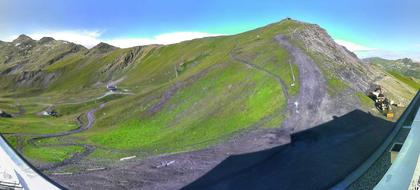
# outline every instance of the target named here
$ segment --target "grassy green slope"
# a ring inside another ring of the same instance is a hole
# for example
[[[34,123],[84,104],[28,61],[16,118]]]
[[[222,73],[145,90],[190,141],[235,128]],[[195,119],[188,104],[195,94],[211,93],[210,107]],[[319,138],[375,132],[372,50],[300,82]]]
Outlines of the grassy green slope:
[[[117,86],[130,90],[133,94],[108,99],[104,108],[96,113],[97,119],[93,128],[80,134],[64,137],[59,141],[88,143],[101,147],[92,156],[113,158],[113,154],[103,150],[119,150],[134,151],[155,154],[197,149],[219,142],[245,129],[253,127],[279,127],[283,120],[287,101],[284,92],[294,96],[299,90],[299,74],[295,65],[289,63],[289,55],[273,38],[278,33],[287,34],[290,27],[297,28],[303,23],[287,20],[238,35],[199,39],[166,46],[145,46],[127,68],[114,66],[136,48],[120,49],[105,54],[93,55],[78,53],[67,57],[45,68],[46,72],[60,73],[59,78],[53,81],[46,89],[42,89],[35,97],[44,97],[37,101],[55,105],[64,116],[59,118],[51,118],[51,124],[62,122],[98,106],[98,102],[88,100],[102,95],[106,91],[104,87],[107,81],[121,78],[125,79]],[[58,160],[47,157],[42,158],[42,154],[35,154],[31,146],[23,150],[29,157],[42,162]],[[67,155],[69,151],[81,151],[69,147],[53,147],[57,155]],[[40,108],[27,112],[25,117],[33,117],[33,121],[40,120],[34,115]],[[18,101],[22,100],[13,96],[20,91],[8,93],[7,97],[14,97]],[[74,102],[78,100],[86,100],[79,104],[62,104],[66,102]],[[109,73],[106,68],[122,68]],[[287,89],[278,82],[278,78],[285,82]],[[17,117],[7,122],[15,123],[19,122]],[[295,82],[292,78],[292,70],[295,76]],[[292,87],[292,82],[297,85]]]
[[[275,34],[282,31],[290,23],[283,23],[234,36],[200,39],[158,48],[147,57],[139,62],[133,70],[129,71],[121,85],[128,86],[142,93],[131,97],[124,98],[111,102],[98,114],[99,118],[93,130],[80,135],[91,143],[119,149],[137,149],[164,152],[177,151],[203,147],[225,138],[243,129],[254,126],[279,127],[283,119],[286,99],[281,86],[274,78],[260,70],[250,67],[231,57],[233,55],[266,69],[282,79],[289,86],[293,82],[287,52],[276,43],[273,38]],[[166,93],[177,84],[181,86],[167,101],[159,111],[153,114],[149,113],[150,108],[161,100],[161,95]],[[299,85],[288,89],[289,94],[296,94]],[[298,73],[296,67],[292,64],[296,80],[298,80]]]
[[[410,77],[407,77],[402,75],[397,72],[393,71],[388,71],[388,73],[389,73],[396,78],[402,82],[415,89],[420,89],[420,85],[417,81]]]
[[[365,61],[371,64],[378,65],[376,66],[380,67],[385,70],[398,73],[400,75],[407,77],[411,77],[415,78],[420,79],[420,63],[412,61],[412,60],[407,58],[395,60],[389,60],[376,57],[372,57],[374,58],[369,58],[365,59]]]
[[[419,81],[420,77],[420,63],[413,62],[412,60],[407,58],[403,59],[395,60],[389,60],[376,57],[372,57],[374,58],[369,58],[365,59],[365,61],[376,66],[381,68],[388,72],[389,74],[403,83],[409,86],[414,89],[420,89],[420,85]]]

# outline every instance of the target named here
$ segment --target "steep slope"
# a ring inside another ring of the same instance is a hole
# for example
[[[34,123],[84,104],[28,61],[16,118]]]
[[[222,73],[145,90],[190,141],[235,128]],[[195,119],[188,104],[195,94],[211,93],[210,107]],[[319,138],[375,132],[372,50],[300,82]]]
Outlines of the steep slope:
[[[329,93],[331,95],[338,92],[341,92],[348,87],[365,93],[378,85],[382,86],[385,90],[387,95],[396,102],[402,105],[407,105],[413,97],[417,90],[415,86],[409,85],[405,81],[404,77],[396,77],[389,74],[387,69],[371,64],[367,64],[357,58],[355,54],[347,50],[346,48],[335,43],[325,30],[313,24],[306,24],[302,29],[298,30],[297,29],[291,30],[291,40],[297,39],[296,43],[311,56],[312,59],[317,62],[327,80]],[[347,101],[340,101],[343,103],[348,102],[348,98],[343,99]],[[411,70],[415,72],[414,66]]]
[[[48,155],[38,154],[34,151],[42,147],[43,152],[50,150],[62,155],[59,160],[71,159],[71,155],[78,155],[62,144],[95,147],[95,151],[76,165],[68,166],[71,171],[85,167],[100,160],[107,164],[114,163],[117,158],[134,155],[144,158],[156,155],[209,148],[208,158],[215,157],[203,169],[211,167],[227,155],[264,149],[286,143],[290,140],[290,134],[305,130],[329,121],[335,116],[342,116],[356,109],[368,111],[375,107],[365,94],[377,84],[383,85],[397,101],[408,101],[415,93],[416,89],[400,83],[400,79],[386,76],[386,71],[379,67],[363,63],[354,54],[338,44],[320,26],[287,19],[280,22],[237,35],[198,39],[165,46],[153,45],[121,49],[102,43],[89,50],[71,43],[45,38],[38,41],[22,36],[12,42],[0,42],[0,89],[0,106],[6,107],[8,112],[16,112],[19,107],[25,108],[26,112],[0,126],[1,132],[16,133],[9,137],[24,153],[41,165],[50,163],[52,159]],[[96,111],[93,127],[85,131],[57,138],[44,139],[35,146],[27,141],[31,135],[50,133],[40,126],[46,123],[60,124],[52,131],[61,130],[65,131],[74,126],[74,117],[80,124],[87,120],[83,115],[98,107],[102,108]],[[57,118],[44,118],[36,115],[53,106],[62,116]],[[105,88],[109,83],[119,87],[117,92],[110,92]],[[31,130],[20,126],[31,121],[34,126]]]
[[[7,90],[19,88],[45,87],[49,85],[51,81],[58,77],[59,73],[47,72],[43,69],[50,66],[64,58],[70,56],[72,56],[80,52],[86,51],[86,47],[63,41],[57,41],[51,38],[43,38],[38,41],[36,41],[25,35],[20,35],[18,38],[11,42],[5,42],[0,44],[0,77],[2,81],[0,88]]]

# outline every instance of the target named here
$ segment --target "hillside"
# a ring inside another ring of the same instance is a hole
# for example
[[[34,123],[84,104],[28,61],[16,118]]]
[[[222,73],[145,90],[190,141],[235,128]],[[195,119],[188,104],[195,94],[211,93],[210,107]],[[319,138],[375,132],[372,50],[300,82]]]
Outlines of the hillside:
[[[419,89],[420,87],[420,63],[407,58],[395,60],[390,60],[374,57],[376,58],[368,58],[363,60],[366,62],[375,65],[386,71],[393,76],[412,87],[415,88]]]
[[[388,71],[392,71],[397,72],[404,76],[411,77],[419,79],[420,77],[420,63],[407,58],[395,60],[389,60],[377,57],[373,57],[375,58],[367,58],[362,60],[365,61],[365,62],[376,65]]]
[[[356,55],[334,42],[325,30],[316,25],[288,19],[277,23],[236,35],[197,39],[170,45],[151,45],[122,49],[103,43],[89,49],[73,43],[46,38],[37,41],[22,35],[12,42],[0,42],[0,109],[13,114],[14,118],[0,120],[0,130],[14,146],[39,167],[49,172],[83,171],[90,165],[107,167],[116,163],[119,158],[136,155],[138,160],[160,155],[215,148],[215,154],[233,154],[265,149],[290,142],[290,134],[302,131],[332,120],[334,116],[342,116],[356,109],[375,112],[373,102],[365,95],[377,85],[381,85],[392,99],[405,106],[419,89],[399,76],[391,74],[392,69],[362,62]],[[59,117],[46,117],[39,114],[51,107],[59,113]],[[106,86],[117,86],[118,91],[110,92]],[[69,129],[78,131],[68,133]],[[413,72],[407,67],[407,72]]]

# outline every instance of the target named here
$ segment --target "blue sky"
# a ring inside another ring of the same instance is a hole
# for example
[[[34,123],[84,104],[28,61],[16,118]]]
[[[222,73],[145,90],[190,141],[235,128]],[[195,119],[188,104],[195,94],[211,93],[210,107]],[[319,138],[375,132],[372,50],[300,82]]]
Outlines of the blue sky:
[[[0,40],[9,41],[18,35],[23,33],[35,38],[43,36],[49,36],[82,44],[89,47],[101,41],[124,47],[154,43],[161,43],[168,44],[192,38],[224,34],[235,34],[276,22],[287,17],[318,24],[326,29],[331,35],[335,39],[357,53],[360,57],[373,56],[380,56],[388,58],[411,57],[420,61],[420,0],[394,0],[370,1],[362,0],[342,1],[332,0],[328,1],[280,0],[263,0],[259,1],[243,0],[204,0],[200,1],[186,0],[173,1],[165,0],[121,0],[117,1],[81,0],[0,0]]]

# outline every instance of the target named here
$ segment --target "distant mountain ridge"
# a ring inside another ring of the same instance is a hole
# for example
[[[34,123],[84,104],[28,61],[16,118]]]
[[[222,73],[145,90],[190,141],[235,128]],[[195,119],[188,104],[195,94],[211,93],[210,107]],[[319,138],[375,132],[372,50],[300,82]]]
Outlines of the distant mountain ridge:
[[[420,62],[413,61],[412,59],[408,58],[399,59],[395,60],[390,60],[377,57],[373,57],[375,58],[369,58],[363,59],[365,62],[377,65],[380,67],[389,71],[394,71],[399,72],[403,75],[420,79]]]

